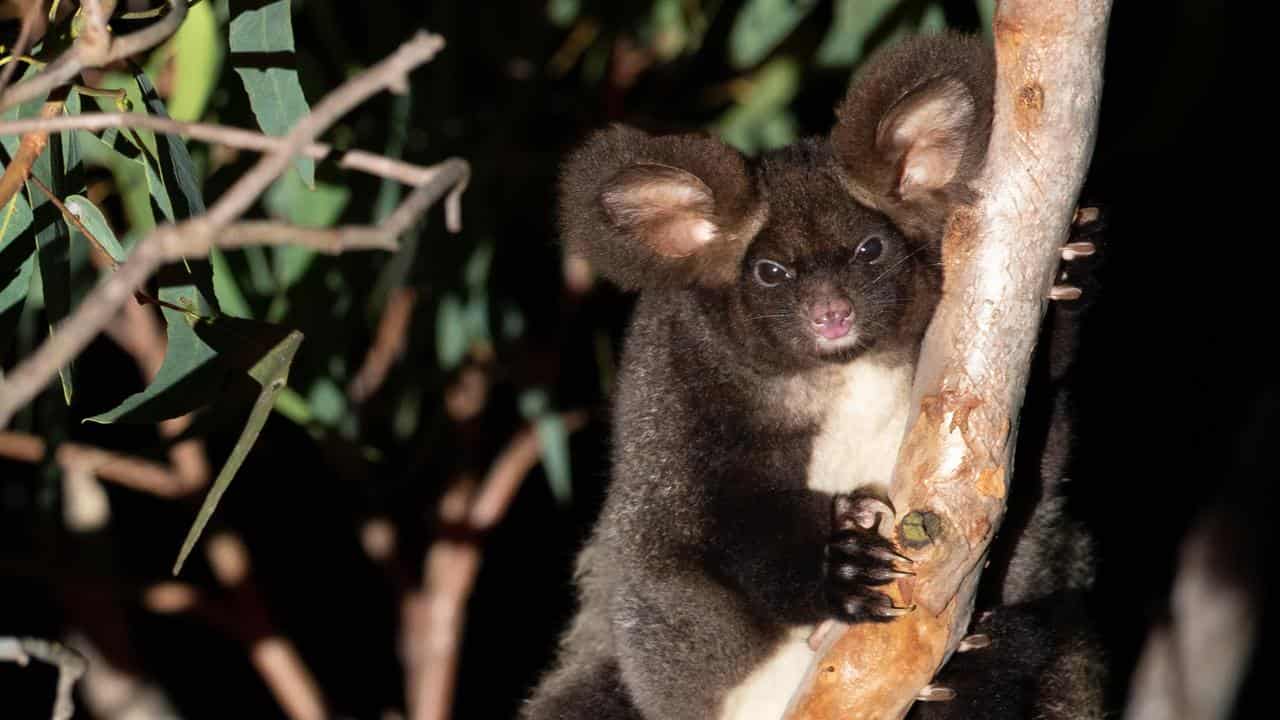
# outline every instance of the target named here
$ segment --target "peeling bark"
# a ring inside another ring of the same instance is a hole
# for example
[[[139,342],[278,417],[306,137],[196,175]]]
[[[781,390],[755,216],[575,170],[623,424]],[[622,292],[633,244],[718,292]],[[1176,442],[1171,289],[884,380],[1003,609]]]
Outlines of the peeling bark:
[[[897,604],[916,605],[916,611],[887,624],[859,624],[828,635],[785,716],[790,720],[901,718],[961,639],[969,620],[982,562],[1004,512],[1017,426],[1034,343],[1094,144],[1110,0],[1002,0],[993,21],[997,67],[994,122],[985,169],[975,184],[979,200],[952,213],[943,243],[944,294],[924,340],[912,394],[919,410],[903,441],[890,494],[898,510],[893,538],[915,563],[916,576],[897,581],[888,591]]]

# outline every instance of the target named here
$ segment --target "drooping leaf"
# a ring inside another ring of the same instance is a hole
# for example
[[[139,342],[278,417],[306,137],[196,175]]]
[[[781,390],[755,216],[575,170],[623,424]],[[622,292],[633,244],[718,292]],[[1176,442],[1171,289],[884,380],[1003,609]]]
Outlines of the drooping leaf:
[[[271,412],[277,397],[286,386],[290,366],[304,336],[296,330],[287,332],[277,326],[233,318],[220,318],[205,327],[210,342],[225,351],[229,360],[238,363],[249,362],[247,374],[260,388],[244,426],[226,461],[214,481],[182,545],[173,568],[173,574],[178,574],[217,506],[257,439]]]
[[[869,36],[898,4],[899,0],[835,0],[833,21],[817,51],[815,61],[820,67],[849,67],[860,61],[868,49],[866,45]]]
[[[516,400],[522,416],[532,424],[538,439],[540,458],[554,498],[562,505],[571,499],[571,471],[569,447],[569,432],[560,415],[553,411],[549,395],[544,388],[536,387],[523,390]]]
[[[679,56],[688,47],[690,39],[690,30],[686,21],[685,4],[682,0],[654,0],[646,29],[647,43],[659,60],[669,61]]]
[[[447,371],[457,367],[465,356],[469,346],[468,324],[463,305],[456,294],[450,293],[443,297],[437,307],[436,328],[436,339],[437,361],[442,369]]]
[[[47,194],[32,181],[27,187],[37,248],[38,275],[50,334],[56,334],[56,327],[71,313],[71,267],[70,232],[59,211]],[[59,199],[83,190],[83,174],[76,132],[49,134],[46,148],[33,163],[31,175]],[[70,405],[74,392],[72,363],[58,370],[65,402]],[[73,93],[67,96],[63,111],[74,114],[79,112],[79,97]],[[20,117],[38,116],[41,103],[28,103],[19,110]]]
[[[148,75],[157,76],[165,62],[172,62],[174,75],[167,109],[173,118],[180,121],[195,121],[201,118],[216,85],[225,52],[225,48],[212,3],[191,4],[186,17],[173,37],[155,52],[147,66]]]
[[[945,10],[939,2],[931,2],[924,9],[919,22],[917,30],[918,34],[934,34],[942,32],[947,29],[947,24]]]
[[[4,353],[8,350],[28,293],[35,263],[35,240],[30,228],[32,221],[32,214],[28,203],[22,192],[17,192],[0,211],[0,360],[4,360]]]
[[[581,10],[581,0],[548,0],[547,7],[547,17],[555,26],[563,28],[567,27],[576,20]]]
[[[992,37],[996,0],[976,0],[976,4],[980,21],[981,31],[988,40]]]
[[[344,187],[323,182],[315,183],[313,188],[306,186],[296,174],[288,173],[283,176],[270,187],[264,197],[264,204],[271,216],[287,221],[292,224],[307,227],[330,227],[337,221],[349,201],[350,191]],[[278,245],[269,249],[272,259],[274,283],[278,293],[291,287],[302,278],[315,260],[316,252],[308,247],[292,245]]]
[[[728,110],[716,123],[715,128],[722,139],[745,153],[751,154],[785,145],[793,141],[797,134],[797,124],[788,106],[799,90],[800,66],[792,58],[780,57],[769,62],[754,73],[746,86],[747,90],[736,105]]]
[[[235,279],[235,276],[223,252],[216,247],[210,247],[209,259],[213,274],[214,289],[223,313],[242,318],[252,318],[253,314],[248,302]]]
[[[196,331],[195,325],[212,321],[203,319],[194,319],[184,313],[168,308],[161,308],[167,324],[167,348],[161,368],[145,389],[128,397],[115,408],[86,419],[86,422],[105,423],[151,423],[185,414],[204,406],[216,399],[221,394],[227,375],[227,367],[217,359],[218,352],[206,343]]]
[[[295,63],[295,51],[289,0],[277,0],[265,3],[258,0],[232,0],[231,5],[232,17],[229,30],[231,62],[249,97],[251,108],[263,132],[277,136],[285,135],[301,117],[310,111],[302,89]],[[294,165],[307,187],[314,186],[314,160],[300,156],[294,159]]]
[[[569,444],[569,432],[561,416],[555,413],[549,413],[537,419],[534,423],[534,428],[538,437],[540,458],[553,495],[557,502],[563,505],[568,503],[572,496],[571,472]]]
[[[732,66],[739,69],[750,67],[761,61],[787,37],[818,4],[817,0],[748,0],[739,11],[730,30],[729,43],[729,58]]]
[[[84,227],[92,235],[92,239],[85,238],[75,225],[68,220],[68,229],[72,235],[72,242],[96,243],[117,263],[123,262],[127,254],[100,210],[86,197],[79,195],[71,195],[63,201],[68,212],[75,216]]]
[[[330,377],[321,377],[313,382],[307,396],[307,404],[311,412],[311,416],[314,421],[331,426],[337,424],[347,413],[347,402],[346,395]]]

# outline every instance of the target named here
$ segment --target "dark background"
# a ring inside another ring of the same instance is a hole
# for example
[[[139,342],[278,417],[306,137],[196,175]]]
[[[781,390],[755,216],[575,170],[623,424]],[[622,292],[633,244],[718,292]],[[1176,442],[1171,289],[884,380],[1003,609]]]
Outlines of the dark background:
[[[734,2],[718,11],[699,51],[646,67],[628,87],[610,76],[590,82],[579,67],[557,77],[547,67],[568,32],[549,23],[541,2],[494,5],[306,2],[293,18],[304,85],[313,102],[343,77],[346,67],[376,61],[422,26],[447,36],[448,50],[415,76],[408,157],[426,163],[454,154],[470,160],[475,176],[464,200],[465,232],[458,239],[443,234],[433,214],[410,279],[430,294],[457,284],[458,269],[474,244],[487,239],[496,249],[489,283],[495,297],[520,308],[527,324],[520,339],[497,346],[492,389],[483,417],[461,429],[426,419],[406,443],[382,443],[383,458],[351,472],[329,438],[274,416],[219,510],[217,524],[237,530],[251,550],[256,581],[274,623],[296,644],[337,715],[369,718],[404,703],[398,661],[396,584],[360,551],[355,529],[369,515],[386,514],[397,520],[402,574],[415,579],[433,529],[434,502],[448,478],[465,468],[482,468],[522,422],[515,397],[531,385],[549,389],[558,408],[592,408],[592,423],[572,438],[574,496],[568,506],[555,503],[540,469],[528,478],[505,519],[484,541],[484,563],[466,618],[455,718],[509,717],[546,665],[555,638],[572,612],[568,581],[572,558],[597,510],[607,471],[607,366],[599,361],[600,340],[615,351],[630,300],[603,286],[580,298],[564,289],[553,219],[554,185],[559,159],[589,130],[615,120],[661,129],[704,127],[724,110],[706,91],[735,77],[724,61]],[[1133,662],[1151,623],[1166,615],[1178,542],[1199,511],[1222,502],[1241,541],[1222,559],[1224,574],[1260,568],[1272,535],[1261,449],[1275,427],[1280,394],[1255,324],[1257,282],[1248,280],[1253,244],[1270,240],[1227,234],[1222,188],[1240,182],[1221,159],[1245,143],[1220,134],[1224,97],[1225,9],[1217,2],[1119,3],[1111,21],[1100,132],[1084,198],[1107,208],[1108,227],[1085,324],[1077,381],[1078,436],[1072,502],[1097,533],[1100,563],[1095,602],[1113,668],[1112,703],[1123,703]],[[0,635],[60,636],[77,627],[162,687],[184,715],[269,717],[280,713],[231,631],[197,616],[148,614],[136,601],[137,588],[163,578],[195,507],[109,487],[114,521],[99,534],[74,536],[60,529],[56,483],[47,471],[0,460]],[[126,356],[101,339],[79,361],[105,382],[82,381],[82,394],[69,411],[47,411],[47,422],[65,423],[75,439],[138,453],[156,452],[154,438],[127,427],[80,426],[76,422],[141,387]],[[804,133],[826,132],[850,70],[807,68],[792,108]],[[434,328],[429,317],[413,325],[413,349],[388,383],[414,382],[434,408],[453,375],[429,359]],[[0,664],[0,687],[21,687],[18,718],[43,714],[53,674]],[[601,43],[636,37],[649,2],[587,4],[601,23]],[[776,50],[804,56],[831,20],[825,2]],[[382,97],[351,125],[376,150],[390,102]],[[386,406],[365,407],[361,438],[374,444],[388,436]],[[948,25],[974,31],[979,19],[969,2],[945,2]],[[300,311],[289,319],[312,338],[328,332],[326,314]],[[183,577],[215,595],[218,590],[199,552]],[[224,457],[238,428],[214,428],[209,455]],[[352,355],[367,343],[372,328],[356,325],[341,331]],[[245,109],[228,100],[220,121],[253,126]],[[367,278],[379,259],[334,260]],[[227,180],[214,175],[205,185],[212,197]]]

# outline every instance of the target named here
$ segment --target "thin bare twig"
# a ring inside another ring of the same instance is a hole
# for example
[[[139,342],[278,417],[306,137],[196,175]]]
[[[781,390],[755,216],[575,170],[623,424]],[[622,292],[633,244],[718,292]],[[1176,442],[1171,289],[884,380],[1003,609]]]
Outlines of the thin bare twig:
[[[0,177],[0,207],[7,205],[12,197],[20,190],[30,175],[33,165],[47,145],[49,133],[38,128],[25,133],[21,139],[13,158]],[[56,99],[43,104],[39,120],[51,119],[63,112],[64,100]]]
[[[526,476],[539,462],[539,440],[533,426],[527,426],[519,431],[493,462],[481,486],[473,491],[472,482],[457,482],[441,501],[439,518],[446,531],[432,545],[424,562],[423,588],[407,597],[405,603],[405,641],[407,688],[410,694],[410,712],[413,720],[446,720],[450,716],[460,643],[465,622],[466,605],[480,567],[480,539],[502,519]],[[564,413],[562,419],[570,433],[585,427],[588,417],[585,410]]]
[[[194,489],[189,481],[157,462],[78,443],[62,443],[56,448],[55,459],[59,466],[69,472],[75,470],[91,472],[98,477],[132,489],[167,498],[178,497],[189,493]],[[30,463],[40,462],[45,456],[48,447],[43,439],[31,434],[13,431],[0,431],[0,457]]]
[[[416,67],[431,60],[445,45],[441,36],[421,31],[390,56],[364,72],[350,79],[319,102],[308,115],[302,117],[274,151],[266,155],[209,208],[204,222],[214,227],[225,226],[243,214],[290,164],[295,156],[342,116],[371,96],[385,89],[399,92],[407,88],[407,74]]]
[[[46,22],[43,7],[44,3],[40,0],[27,0],[27,6],[24,12],[21,29],[10,54],[15,58],[24,55],[32,45],[32,37],[43,33]],[[19,64],[10,62],[0,70],[0,97],[3,97],[5,88],[7,88]]]
[[[189,123],[144,113],[89,113],[45,119],[28,119],[0,122],[0,136],[38,132],[53,132],[71,130],[99,131],[107,129],[139,128],[164,133],[181,135],[200,141],[260,152],[269,152],[284,146],[284,138],[244,129],[209,123]],[[330,145],[320,142],[312,142],[301,149],[299,153],[316,160],[324,160],[335,152],[340,152],[337,166],[395,180],[415,187],[429,181],[434,173],[432,169],[360,150],[337,151]]]
[[[401,287],[395,289],[388,298],[374,338],[357,372],[347,387],[347,394],[355,403],[363,403],[378,391],[392,366],[402,353],[406,345],[407,336],[417,298],[417,294],[414,288]]]
[[[279,228],[269,223],[255,223],[231,233],[228,228],[288,166],[292,156],[341,116],[382,88],[402,88],[408,71],[431,59],[443,46],[442,38],[422,31],[386,59],[335,89],[295,126],[284,141],[241,178],[203,215],[177,224],[158,227],[139,242],[126,262],[115,272],[105,276],[65,322],[60,323],[36,351],[17,365],[0,386],[0,428],[5,427],[18,409],[26,405],[45,386],[57,369],[76,356],[109,321],[119,307],[164,261],[205,254],[211,246],[234,247],[254,242],[283,242]],[[432,179],[415,189],[379,228],[352,228],[294,233],[300,241],[331,252],[355,247],[387,247],[447,190],[452,190],[446,205],[447,219],[458,221],[458,198],[470,171],[464,160],[452,159],[441,163]]]
[[[9,661],[24,666],[29,663],[30,658],[35,658],[58,668],[58,676],[55,699],[51,715],[52,720],[68,720],[74,715],[74,705],[71,692],[75,683],[85,672],[87,665],[83,657],[74,650],[56,642],[41,639],[24,637],[18,638],[0,638],[0,662]]]
[[[69,82],[84,69],[101,67],[154,47],[170,37],[178,28],[187,14],[187,0],[169,0],[170,11],[160,20],[134,33],[113,39],[108,31],[82,33],[67,51],[48,64],[35,76],[6,89],[0,95],[0,111],[46,94],[54,88]]]

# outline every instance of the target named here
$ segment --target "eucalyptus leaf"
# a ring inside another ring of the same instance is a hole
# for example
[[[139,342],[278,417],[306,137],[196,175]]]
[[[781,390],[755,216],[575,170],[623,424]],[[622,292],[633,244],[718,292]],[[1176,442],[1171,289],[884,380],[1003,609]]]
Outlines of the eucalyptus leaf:
[[[35,239],[31,231],[32,215],[29,204],[21,191],[17,192],[0,212],[0,360],[4,360],[4,353],[8,350],[28,293],[35,264]]]
[[[867,41],[872,33],[899,4],[899,0],[835,0],[833,20],[817,51],[814,62],[821,67],[849,67],[860,61],[868,50]]]
[[[46,192],[33,182],[28,182],[27,186],[37,249],[38,274],[50,336],[56,335],[56,327],[71,313],[71,272],[70,233],[58,209]],[[83,190],[83,174],[76,132],[49,134],[45,149],[32,164],[31,175],[58,199]],[[74,393],[73,368],[71,363],[57,370],[65,402],[70,405]],[[39,115],[42,103],[28,103],[19,110],[19,117],[34,117]],[[65,100],[64,111],[73,114],[80,112],[78,94],[71,93]]]
[[[817,0],[748,0],[738,12],[729,34],[729,57],[731,65],[740,69],[752,66],[760,62],[782,42],[818,4]]]
[[[173,37],[155,52],[147,68],[149,75],[158,76],[164,62],[172,62],[174,75],[168,109],[174,119],[182,121],[196,121],[202,117],[216,86],[225,53],[225,48],[216,16],[211,2],[191,4],[186,17]]]
[[[788,144],[796,138],[797,126],[789,106],[799,89],[800,69],[799,64],[789,57],[779,57],[769,62],[754,73],[747,84],[748,90],[735,106],[731,108],[716,122],[715,129],[722,139],[748,155]]]
[[[296,329],[275,340],[248,369],[248,376],[257,383],[260,389],[243,428],[226,461],[214,481],[181,547],[172,571],[177,576],[216,508],[257,439],[271,413],[277,397],[286,387],[290,367],[304,336]],[[234,322],[233,328],[255,327],[267,334],[255,339],[274,337],[282,329],[262,324],[222,317],[210,329],[220,325],[226,327],[229,322]]]
[[[127,254],[101,211],[86,197],[79,195],[71,195],[64,200],[64,205],[69,213],[75,217],[93,237],[81,239],[85,242],[98,245],[117,264],[125,261]],[[77,226],[68,220],[68,228],[74,238],[82,234]]]
[[[518,395],[517,404],[521,415],[532,424],[538,440],[540,458],[553,495],[559,504],[567,503],[571,498],[571,469],[569,447],[569,433],[560,415],[553,411],[550,396],[544,387],[532,387],[524,390]]]
[[[195,325],[212,322],[205,319],[192,320],[187,314],[168,308],[161,308],[167,324],[167,348],[161,368],[145,389],[128,397],[115,408],[86,419],[86,422],[109,424],[118,422],[135,423],[151,423],[185,414],[204,406],[213,401],[220,395],[227,376],[227,367],[217,359],[218,353],[197,333]]]
[[[569,432],[561,416],[555,413],[549,413],[537,419],[533,425],[538,439],[540,458],[553,496],[559,504],[564,505],[571,501],[572,494]]]
[[[288,173],[271,185],[264,197],[264,205],[272,216],[303,227],[330,227],[336,223],[349,202],[350,192],[346,187],[320,182],[309,188],[296,174]],[[313,249],[295,245],[279,245],[271,248],[274,282],[278,293],[291,287],[303,277],[314,261],[317,254]]]
[[[461,301],[456,294],[450,293],[443,297],[437,308],[436,327],[436,340],[437,360],[441,368],[447,371],[456,368],[465,356],[469,347],[468,326]]]
[[[296,66],[294,42],[289,1],[233,0],[231,4],[232,17],[229,29],[229,44],[231,52],[231,62],[249,97],[251,108],[263,133],[283,137],[310,109],[301,86]],[[294,165],[306,186],[314,186],[314,161],[308,157],[299,156],[294,159]]]

